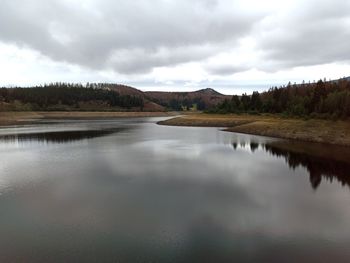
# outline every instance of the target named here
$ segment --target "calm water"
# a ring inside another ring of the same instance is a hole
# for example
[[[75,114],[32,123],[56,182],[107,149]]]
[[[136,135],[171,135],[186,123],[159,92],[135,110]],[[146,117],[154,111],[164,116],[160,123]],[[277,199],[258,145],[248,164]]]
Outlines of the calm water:
[[[192,128],[159,126],[155,124],[159,118],[105,121],[62,121],[0,130],[0,262],[350,262],[350,157],[348,149],[319,145],[288,142],[269,138],[223,132],[215,128]]]

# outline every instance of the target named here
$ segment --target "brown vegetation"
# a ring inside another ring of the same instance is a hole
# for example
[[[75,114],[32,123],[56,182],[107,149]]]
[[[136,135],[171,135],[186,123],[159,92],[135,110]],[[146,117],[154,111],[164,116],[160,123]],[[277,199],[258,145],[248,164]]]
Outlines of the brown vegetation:
[[[314,142],[342,145],[350,146],[350,121],[334,121],[314,119],[305,120],[298,118],[283,118],[276,115],[241,115],[229,114],[225,115],[213,114],[198,114],[196,115],[187,115],[160,122],[158,123],[163,125],[184,126],[218,127],[226,127],[227,131],[251,134],[266,136]]]

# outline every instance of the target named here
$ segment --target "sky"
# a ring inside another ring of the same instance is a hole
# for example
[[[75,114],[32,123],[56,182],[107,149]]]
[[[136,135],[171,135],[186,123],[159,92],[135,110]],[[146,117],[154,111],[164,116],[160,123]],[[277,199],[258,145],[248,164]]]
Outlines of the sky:
[[[344,0],[180,0],[0,0],[0,86],[26,86],[54,82],[104,82],[130,85],[142,90],[185,91],[212,88],[224,94],[240,94],[244,92],[251,93],[255,90],[262,91],[274,85],[322,79],[335,79],[350,75],[350,0]]]

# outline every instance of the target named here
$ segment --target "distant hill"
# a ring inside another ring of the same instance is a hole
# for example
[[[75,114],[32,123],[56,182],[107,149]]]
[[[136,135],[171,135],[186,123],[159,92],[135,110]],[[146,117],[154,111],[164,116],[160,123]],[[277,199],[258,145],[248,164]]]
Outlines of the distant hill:
[[[136,88],[124,85],[116,84],[106,84],[103,86],[107,89],[118,92],[121,95],[128,95],[144,97],[144,95],[142,91],[137,89]]]
[[[200,90],[191,92],[160,92],[155,91],[149,92],[144,92],[146,98],[155,102],[169,109],[179,110],[186,109],[184,110],[192,109],[203,110],[211,108],[222,102],[226,99],[232,98],[230,96],[224,95],[210,88]]]
[[[205,88],[207,89],[202,89],[194,92],[198,93],[210,95],[215,95],[224,96],[224,95],[211,88]]]
[[[346,81],[350,81],[350,75],[349,77],[345,77],[338,79],[334,80],[330,80],[329,82],[333,82]]]
[[[278,88],[274,87],[262,93],[255,92],[251,95],[234,96],[224,95],[211,88],[207,88],[189,92],[142,91],[126,85],[103,83],[74,84],[66,83],[54,83],[42,86],[28,87],[0,88],[0,111],[122,111],[160,111],[207,110],[220,113],[231,112],[257,112],[284,113],[302,116],[312,114],[326,114],[337,116],[350,116],[350,77],[345,77],[337,80],[325,81],[320,80],[316,83],[289,84]]]
[[[210,88],[200,90],[192,92],[144,92],[133,87],[118,84],[100,83],[89,83],[85,85],[80,84],[60,83],[54,83],[42,86],[28,87],[0,88],[0,111],[38,111],[36,110],[49,111],[57,110],[66,111],[125,111],[162,111],[173,110],[177,111],[186,110],[206,110],[214,107],[225,100],[230,98]]]
[[[104,87],[110,90],[118,92],[120,95],[124,95],[137,96],[143,98],[144,102],[144,110],[155,110],[159,111],[168,110],[203,110],[211,108],[221,103],[226,99],[230,99],[231,96],[224,95],[211,88],[203,89],[191,92],[175,92],[153,91],[148,91],[144,92],[135,88],[129,86],[114,84],[109,84]]]
[[[104,88],[118,93],[119,94],[123,96],[133,96],[141,98],[144,102],[143,109],[143,111],[165,111],[166,109],[165,107],[160,105],[149,99],[145,96],[144,92],[133,87],[117,84],[105,84]]]
[[[108,87],[109,84],[87,84],[84,86],[80,84],[58,83],[53,83],[48,85],[31,87],[0,88],[0,111],[140,111],[144,110],[145,102],[141,95],[130,95],[126,92],[121,94]],[[128,92],[132,90],[131,88]]]

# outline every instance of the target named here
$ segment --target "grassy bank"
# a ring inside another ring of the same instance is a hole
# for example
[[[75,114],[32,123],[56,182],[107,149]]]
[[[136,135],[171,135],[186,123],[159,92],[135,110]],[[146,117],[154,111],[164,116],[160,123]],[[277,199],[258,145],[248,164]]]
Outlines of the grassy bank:
[[[187,115],[170,119],[158,123],[162,125],[183,126],[216,127],[226,127],[227,131],[274,137],[322,143],[350,146],[350,121],[334,121],[314,119],[307,120],[301,119],[283,118],[278,116],[268,115],[241,115],[229,114],[225,115],[215,114],[197,114],[193,115]]]
[[[0,126],[13,125],[27,124],[34,123],[41,120],[48,119],[101,119],[116,118],[139,117],[153,117],[172,116],[176,113],[162,112],[80,112],[74,111],[76,112],[0,112]]]

